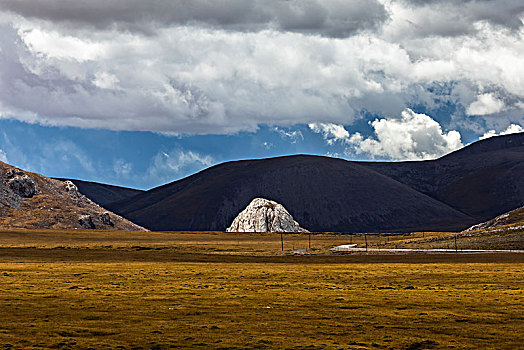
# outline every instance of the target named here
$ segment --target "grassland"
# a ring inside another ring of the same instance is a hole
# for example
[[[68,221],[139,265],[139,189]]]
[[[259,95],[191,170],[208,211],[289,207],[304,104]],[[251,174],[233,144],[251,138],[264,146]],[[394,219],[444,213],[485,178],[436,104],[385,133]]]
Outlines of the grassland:
[[[503,226],[468,232],[456,233],[413,233],[406,237],[396,236],[396,240],[387,241],[379,236],[376,237],[373,246],[384,248],[411,248],[434,249],[456,249],[461,250],[469,249],[492,250],[524,250],[524,227],[522,222],[518,224],[512,224]]]
[[[521,333],[524,328],[524,254],[464,254],[362,255],[329,253],[328,248],[334,245],[364,240],[363,236],[325,234],[312,236],[313,255],[295,255],[290,251],[307,248],[309,244],[308,235],[289,235],[283,240],[286,253],[282,253],[280,236],[272,234],[176,233],[134,233],[91,231],[12,231],[0,233],[0,342],[3,349],[25,348],[86,349],[166,349],[170,348],[253,349],[287,348],[292,349],[419,349],[442,348],[469,349],[524,349]],[[394,235],[368,236],[368,244],[427,238],[423,237]]]

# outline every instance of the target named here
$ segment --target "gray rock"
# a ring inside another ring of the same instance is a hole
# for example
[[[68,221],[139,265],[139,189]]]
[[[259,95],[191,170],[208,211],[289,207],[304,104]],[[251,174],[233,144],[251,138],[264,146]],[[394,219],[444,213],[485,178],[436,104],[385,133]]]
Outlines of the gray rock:
[[[274,201],[262,198],[255,198],[233,221],[232,225],[225,231],[230,232],[309,232],[299,226],[299,225],[282,205]]]
[[[91,215],[84,215],[80,216],[78,221],[79,221],[80,226],[85,229],[94,229],[96,228],[93,222]]]
[[[114,224],[111,220],[110,215],[108,212],[105,212],[99,215],[100,222],[101,221],[104,225],[113,226],[114,226]]]
[[[19,170],[15,169],[8,169],[5,174],[5,176],[7,179],[11,179],[15,177],[16,176],[24,176],[25,174],[25,173]]]
[[[24,175],[15,174],[17,175],[8,174],[12,177],[8,181],[8,185],[13,192],[24,198],[30,198],[34,196],[36,192],[36,185],[34,181],[28,176],[22,173]]]
[[[65,187],[66,192],[73,198],[76,199],[80,198],[82,196],[78,190],[77,186],[72,182],[68,180],[66,181],[64,181]]]

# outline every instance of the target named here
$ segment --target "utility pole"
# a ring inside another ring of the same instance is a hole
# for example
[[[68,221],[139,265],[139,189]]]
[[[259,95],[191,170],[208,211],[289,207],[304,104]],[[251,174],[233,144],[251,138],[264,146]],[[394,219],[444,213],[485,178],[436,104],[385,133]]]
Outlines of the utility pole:
[[[284,250],[283,235],[283,234],[281,231],[281,248],[283,252]]]
[[[456,253],[458,251],[457,240],[457,235],[454,236],[455,247]]]
[[[368,250],[368,245],[367,238],[367,234],[364,234],[365,240],[366,253]]]
[[[311,232],[309,232],[309,235],[308,240],[309,238],[308,244],[308,248],[311,249]]]

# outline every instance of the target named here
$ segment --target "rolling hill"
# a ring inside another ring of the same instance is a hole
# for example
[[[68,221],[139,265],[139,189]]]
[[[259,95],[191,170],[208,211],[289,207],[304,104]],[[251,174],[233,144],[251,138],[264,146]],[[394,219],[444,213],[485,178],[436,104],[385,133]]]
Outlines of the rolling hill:
[[[133,221],[154,230],[223,230],[230,225],[235,216],[255,197],[268,198],[284,205],[295,219],[306,229],[314,231],[353,231],[430,229],[438,227],[455,229],[475,222],[472,218],[401,183],[355,163],[333,158],[301,155],[259,160],[239,161],[221,164],[184,179],[108,205],[109,209],[117,212]]]
[[[188,177],[106,205],[109,209],[151,230],[225,230],[237,214],[255,197],[267,198],[281,203],[304,228],[313,231],[336,231],[359,232],[429,230],[442,231],[461,230],[524,204],[524,134],[515,134],[483,140],[436,160],[411,162],[353,162],[328,157],[301,155],[223,163]]]
[[[436,160],[413,162],[364,162],[360,164],[407,185],[414,189],[448,205],[474,218],[479,222],[484,221],[511,210],[524,205],[524,133],[495,137],[479,141]]]

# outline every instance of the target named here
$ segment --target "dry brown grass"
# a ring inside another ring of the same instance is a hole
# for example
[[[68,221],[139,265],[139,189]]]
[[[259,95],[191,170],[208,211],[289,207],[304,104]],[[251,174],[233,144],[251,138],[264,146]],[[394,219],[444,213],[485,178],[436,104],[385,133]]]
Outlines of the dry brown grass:
[[[279,348],[302,349],[396,349],[463,348],[518,349],[523,347],[521,333],[524,326],[524,254],[428,255],[424,254],[395,256],[335,255],[292,256],[279,254],[280,235],[263,235],[164,233],[148,233],[45,231],[11,231],[0,236],[0,348],[111,349],[164,349],[173,348],[250,349]],[[322,253],[329,246],[348,242],[348,236],[322,235],[312,241]],[[295,244],[307,245],[307,235],[296,235]],[[292,237],[287,242],[293,246]]]
[[[524,250],[524,229],[521,224],[514,224],[477,231],[456,233],[413,233],[408,237],[392,242],[382,242],[383,248],[398,248],[445,249],[455,249],[455,246],[458,250],[465,249],[500,250]],[[518,226],[520,229],[512,229]],[[378,247],[382,244],[378,242]]]
[[[5,230],[0,232],[0,247],[21,247],[52,248],[62,247],[71,248],[100,248],[109,247],[115,249],[135,248],[174,249],[179,252],[194,253],[202,252],[209,253],[252,255],[270,255],[287,253],[312,248],[308,253],[323,254],[330,254],[329,249],[337,245],[353,243],[363,247],[367,239],[369,246],[377,247],[388,243],[403,242],[419,238],[423,234],[366,234],[344,234],[340,233],[290,234],[283,234],[284,248],[282,252],[281,235],[274,233],[235,233],[213,232],[137,232],[90,230]],[[431,233],[439,237],[444,234]]]

